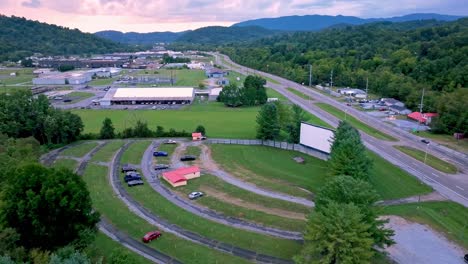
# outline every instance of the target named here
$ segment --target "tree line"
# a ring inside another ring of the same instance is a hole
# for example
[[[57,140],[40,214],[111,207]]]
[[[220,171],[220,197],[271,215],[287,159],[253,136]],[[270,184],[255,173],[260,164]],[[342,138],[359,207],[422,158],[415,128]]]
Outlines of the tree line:
[[[262,105],[266,103],[268,98],[264,85],[266,85],[266,80],[258,76],[248,75],[245,80],[244,80],[243,87],[238,87],[236,84],[232,83],[224,87],[217,98],[217,102],[222,102],[228,107],[251,106]]]
[[[467,87],[468,65],[468,43],[466,39],[468,32],[468,19],[464,18],[453,22],[440,22],[432,20],[398,23],[382,22],[357,26],[346,26],[324,30],[320,32],[300,32],[275,36],[247,43],[223,46],[219,49],[238,63],[301,83],[309,84],[309,71],[312,66],[312,84],[326,84],[330,82],[330,74],[333,69],[333,82],[335,86],[364,88],[367,78],[370,92],[382,97],[392,97],[403,101],[410,109],[418,110],[422,90],[426,89],[423,112],[439,112],[440,118],[433,123],[433,131],[440,133],[468,132],[468,116],[464,109],[468,109],[468,91]],[[447,105],[456,105],[456,107],[447,107]]]

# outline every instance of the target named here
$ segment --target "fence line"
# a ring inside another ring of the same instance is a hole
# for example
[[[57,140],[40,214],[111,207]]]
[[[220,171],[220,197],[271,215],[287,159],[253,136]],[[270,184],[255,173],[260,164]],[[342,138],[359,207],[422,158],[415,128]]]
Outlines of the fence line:
[[[323,160],[329,160],[329,155],[314,149],[298,144],[294,144],[286,142],[279,141],[265,140],[260,140],[238,139],[212,139],[214,138],[206,140],[206,143],[213,144],[222,144],[245,145],[256,145],[267,146],[287,150],[291,150],[300,152]]]

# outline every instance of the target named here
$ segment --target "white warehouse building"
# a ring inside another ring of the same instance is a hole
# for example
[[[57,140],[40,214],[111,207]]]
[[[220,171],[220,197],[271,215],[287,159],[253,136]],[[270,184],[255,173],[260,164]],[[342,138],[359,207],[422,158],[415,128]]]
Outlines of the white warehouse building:
[[[87,72],[79,71],[75,71],[71,72],[57,73],[43,74],[38,77],[33,79],[32,81],[34,85],[68,85],[66,84],[75,85],[79,85],[84,84],[92,80],[92,74]]]
[[[111,88],[100,101],[100,106],[121,105],[155,104],[188,104],[192,103],[195,95],[194,88],[180,87],[171,87],[163,88],[160,87],[156,88]]]

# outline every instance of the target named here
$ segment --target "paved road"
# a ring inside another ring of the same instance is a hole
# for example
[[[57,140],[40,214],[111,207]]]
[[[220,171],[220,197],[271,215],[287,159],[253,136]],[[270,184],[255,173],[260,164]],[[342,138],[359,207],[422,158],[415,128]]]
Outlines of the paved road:
[[[459,168],[462,172],[455,175],[447,174],[440,172],[425,164],[417,160],[412,158],[393,148],[394,142],[390,142],[377,139],[361,132],[363,141],[367,148],[368,148],[395,165],[415,176],[420,180],[431,186],[441,194],[454,201],[468,207],[468,173],[468,159],[465,154],[454,151],[444,149],[445,147],[437,145],[428,148],[428,152],[439,157],[443,155],[451,159]],[[232,62],[227,56],[221,55],[230,63],[237,66],[233,69],[243,74],[254,73],[268,77],[280,83],[278,84],[268,82],[267,85],[285,96],[294,103],[299,105],[307,111],[315,115],[324,121],[334,126],[337,126],[339,119],[322,110],[309,101],[302,98],[290,92],[286,88],[291,87],[313,97],[314,100],[330,104],[340,109],[346,108],[342,104],[330,98],[315,91],[288,80],[272,75],[250,69],[239,65]],[[347,108],[347,112],[369,125],[385,132],[400,140],[397,144],[402,144],[424,150],[427,146],[419,141],[419,137],[386,125],[382,125],[381,121],[375,122],[371,117],[364,114],[353,108]],[[223,64],[223,63],[217,55],[217,64]],[[229,65],[224,65],[228,68],[233,68]]]
[[[109,181],[114,191],[117,195],[127,206],[132,212],[145,220],[149,223],[167,232],[187,240],[209,247],[213,249],[239,257],[252,261],[262,263],[292,264],[293,260],[286,260],[271,256],[258,253],[254,251],[237,247],[229,244],[204,237],[198,234],[184,229],[163,219],[158,216],[153,214],[133,199],[124,188],[120,179],[119,162],[124,150],[127,148],[130,143],[128,143],[122,148],[121,148],[113,158],[109,172]]]
[[[157,148],[161,143],[162,140],[155,140],[146,150],[143,157],[141,165],[142,173],[150,184],[153,189],[175,205],[194,214],[210,220],[216,222],[241,229],[282,238],[302,241],[303,238],[301,233],[278,229],[264,226],[236,218],[225,216],[216,212],[197,205],[181,198],[163,185],[160,181],[156,173],[152,168],[152,155],[153,149]]]

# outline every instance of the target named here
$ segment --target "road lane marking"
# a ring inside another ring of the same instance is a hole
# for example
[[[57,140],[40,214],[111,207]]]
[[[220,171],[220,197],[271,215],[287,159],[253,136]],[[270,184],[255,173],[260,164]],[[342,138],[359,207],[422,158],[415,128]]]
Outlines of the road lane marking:
[[[418,164],[414,162],[412,162],[413,165],[418,166]]]
[[[463,191],[464,191],[464,189],[456,185],[455,187]]]
[[[434,173],[432,173],[432,175],[439,178],[440,176]]]

